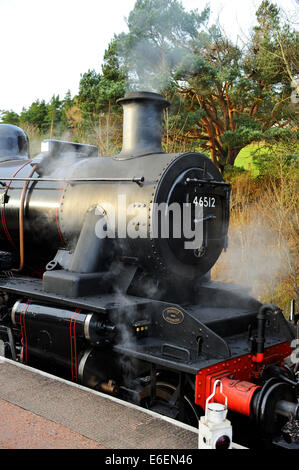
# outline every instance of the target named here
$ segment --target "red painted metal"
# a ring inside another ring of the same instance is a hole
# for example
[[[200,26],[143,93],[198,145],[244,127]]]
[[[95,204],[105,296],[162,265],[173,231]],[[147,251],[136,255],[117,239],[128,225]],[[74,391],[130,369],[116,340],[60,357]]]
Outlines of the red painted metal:
[[[252,357],[252,361],[255,362],[259,363],[263,362],[264,358],[264,353],[257,353],[256,355]]]
[[[219,403],[224,403],[224,394],[228,400],[228,408],[233,411],[249,416],[250,416],[251,412],[251,408],[250,406],[252,398],[255,393],[260,387],[260,386],[248,381],[237,380],[227,377],[223,377],[221,380],[223,388],[223,395],[222,393],[219,393],[219,388],[216,389],[215,397],[215,401]]]
[[[13,240],[7,227],[5,213],[5,203],[4,203],[1,208],[1,214],[2,226],[4,230],[6,236],[11,245],[15,248],[16,246],[14,241]],[[32,162],[32,160],[28,160],[23,164],[19,167],[17,169],[12,175],[11,178],[13,178],[17,175],[19,171],[25,167],[27,165]],[[9,190],[12,180],[9,180],[5,188],[5,194]]]
[[[196,376],[195,389],[195,403],[205,409],[206,399],[212,394],[214,381],[221,378],[223,385],[223,391],[228,399],[228,408],[243,414],[250,415],[250,403],[253,396],[259,385],[259,381],[264,366],[270,364],[275,363],[282,364],[284,358],[291,354],[292,351],[289,342],[285,342],[266,348],[265,347],[263,362],[253,362],[253,354],[247,354],[222,362],[216,364],[203,369],[199,370]],[[215,399],[221,399],[216,392]]]

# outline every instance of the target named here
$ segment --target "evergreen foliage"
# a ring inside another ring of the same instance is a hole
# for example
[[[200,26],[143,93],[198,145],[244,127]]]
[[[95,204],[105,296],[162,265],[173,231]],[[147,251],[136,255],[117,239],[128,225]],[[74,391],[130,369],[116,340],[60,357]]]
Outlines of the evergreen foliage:
[[[186,11],[179,0],[137,0],[127,19],[128,33],[116,34],[107,47],[100,72],[89,70],[81,75],[78,95],[73,97],[68,91],[64,99],[54,95],[48,104],[43,100],[37,100],[19,114],[4,109],[1,113],[3,122],[34,128],[39,134],[59,137],[70,131],[70,138],[97,144],[102,154],[110,154],[120,148],[122,117],[122,108],[115,103],[125,92],[136,89],[161,92],[171,103],[171,108],[165,112],[163,149],[167,151],[197,150],[206,152],[221,170],[228,166],[232,167],[240,150],[253,142],[263,142],[267,145],[272,145],[276,142],[288,142],[298,138],[298,104],[290,99],[295,87],[299,88],[298,80],[299,34],[284,18],[279,8],[267,0],[262,1],[256,12],[256,25],[247,44],[241,47],[226,37],[219,25],[207,27],[210,9]]]

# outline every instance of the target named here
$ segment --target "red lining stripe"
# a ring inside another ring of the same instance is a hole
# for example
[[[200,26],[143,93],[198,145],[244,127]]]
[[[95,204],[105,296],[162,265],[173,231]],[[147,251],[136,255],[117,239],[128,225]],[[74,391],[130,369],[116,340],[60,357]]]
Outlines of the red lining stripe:
[[[76,342],[76,336],[75,329],[76,321],[78,317],[79,313],[80,315],[81,310],[79,310],[77,314],[75,320],[74,318],[73,329],[74,337],[73,335],[74,340],[74,344],[75,360],[75,373],[76,381],[78,381],[77,366],[77,359]]]
[[[74,380],[74,374],[75,376],[76,381],[78,381],[77,364],[77,360],[76,339],[76,334],[75,327],[78,316],[81,312],[81,310],[78,311],[78,307],[73,314],[71,318],[70,325],[70,339],[71,359],[71,374],[73,382]],[[75,375],[74,372],[74,368],[75,370]],[[74,318],[74,322],[73,324],[73,320]],[[73,330],[72,332],[72,328],[73,326]],[[73,353],[74,350],[74,355]]]
[[[7,228],[5,217],[5,213],[4,211],[5,205],[3,205],[1,209],[1,215],[2,225],[6,236],[8,240],[13,247],[14,248],[16,248],[16,246],[10,235],[10,234]]]
[[[32,300],[30,299],[28,299],[25,305],[24,309],[20,314],[20,322],[22,338],[23,349],[22,356],[22,361],[23,363],[25,359],[26,364],[28,363],[27,348],[27,336],[25,322],[25,316],[30,304],[31,304]]]
[[[76,309],[71,318],[70,325],[70,341],[71,357],[71,371],[72,381],[73,379],[73,350],[72,333],[72,322],[73,318],[77,311],[77,309]]]
[[[16,248],[16,246],[8,230],[5,217],[5,202],[2,206],[1,211],[1,219],[3,228],[6,236],[11,245],[15,248]],[[21,165],[12,175],[11,178],[14,178],[19,172],[22,169],[32,161],[30,160]],[[6,184],[5,191],[6,193],[10,187],[12,180],[11,180]]]

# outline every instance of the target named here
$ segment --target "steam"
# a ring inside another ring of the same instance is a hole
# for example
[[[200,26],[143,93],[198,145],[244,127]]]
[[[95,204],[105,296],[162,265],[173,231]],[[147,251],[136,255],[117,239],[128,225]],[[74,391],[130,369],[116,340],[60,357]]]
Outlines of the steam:
[[[210,9],[206,6],[200,14],[197,9],[187,12],[179,1],[170,2],[163,0],[154,0],[147,4],[149,11],[142,10],[146,4],[135,5],[127,21],[130,33],[126,34],[121,34],[117,43],[119,57],[123,59],[129,75],[128,86],[128,91],[148,91],[160,93],[167,87],[173,75],[186,60],[189,62],[192,55],[192,51],[198,48],[200,43],[206,40],[206,35],[199,32],[202,26],[208,24]]]
[[[183,61],[186,56],[190,55],[188,51],[180,47],[174,48],[170,48],[162,50],[157,46],[153,44],[147,39],[143,39],[138,42],[136,46],[132,48],[128,57],[129,73],[128,91],[147,91],[161,93],[167,86],[174,70],[176,70]]]
[[[229,242],[227,251],[223,253],[214,268],[213,277],[216,281],[233,282],[251,288],[253,295],[257,296],[259,300],[266,295],[273,298],[275,291],[275,287],[280,279],[287,274],[287,269],[285,260],[277,239],[277,233],[272,229],[261,219],[257,219],[256,221],[238,226],[232,226],[229,231]]]

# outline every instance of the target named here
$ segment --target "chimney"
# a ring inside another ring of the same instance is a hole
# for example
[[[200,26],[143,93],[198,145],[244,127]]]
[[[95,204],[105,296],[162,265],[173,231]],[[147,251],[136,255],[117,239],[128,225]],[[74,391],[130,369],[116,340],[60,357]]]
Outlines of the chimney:
[[[155,153],[162,153],[161,141],[162,139],[162,113],[164,108],[170,104],[159,94],[148,92],[133,92],[127,94],[116,102],[123,106],[123,142],[120,157],[135,157]]]

